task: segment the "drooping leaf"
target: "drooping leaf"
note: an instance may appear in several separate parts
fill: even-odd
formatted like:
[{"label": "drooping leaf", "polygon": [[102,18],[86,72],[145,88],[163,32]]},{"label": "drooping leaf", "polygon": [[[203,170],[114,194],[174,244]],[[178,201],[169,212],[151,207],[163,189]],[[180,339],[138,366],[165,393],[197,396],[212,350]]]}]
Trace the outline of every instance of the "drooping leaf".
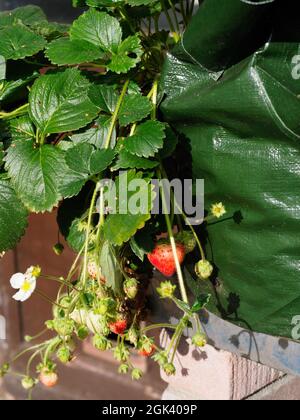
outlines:
[{"label": "drooping leaf", "polygon": [[0,54],[7,59],[17,60],[25,58],[33,55],[45,48],[46,42],[44,38],[34,33],[30,30],[24,26],[18,25],[7,27],[0,29]]},{"label": "drooping leaf", "polygon": [[111,244],[106,240],[102,246],[100,257],[100,261],[99,261],[101,268],[101,274],[105,277],[106,281],[106,286],[110,287],[118,294],[121,290],[122,278],[123,278],[122,274]]},{"label": "drooping leaf", "polygon": [[113,149],[107,149],[95,150],[93,146],[87,143],[83,143],[76,146],[70,149],[66,153],[66,161],[69,168],[76,172],[80,173],[84,175],[93,175],[101,172],[105,170],[110,165],[114,158],[116,153]]},{"label": "drooping leaf", "polygon": [[144,261],[144,256],[152,251],[154,247],[153,233],[151,228],[147,224],[143,229],[138,231],[131,239],[130,241],[130,245],[132,250],[138,258],[142,261]]},{"label": "drooping leaf", "polygon": [[35,24],[38,22],[47,21],[46,16],[40,7],[32,5],[26,5],[28,6],[19,7],[13,10],[1,12],[0,15],[0,26],[11,26],[16,23],[20,22],[24,25],[30,26]]},{"label": "drooping leaf", "polygon": [[116,51],[122,39],[122,30],[120,24],[117,19],[104,12],[99,12],[94,9],[90,9],[75,20],[70,30],[70,35],[72,40],[84,40],[102,48],[103,51]]},{"label": "drooping leaf", "polygon": [[11,81],[4,80],[0,86],[0,101],[4,101],[10,99],[12,96],[15,100],[19,93],[20,92],[31,82],[39,75],[36,73],[34,73],[30,75],[16,80],[9,80]]},{"label": "drooping leaf", "polygon": [[130,124],[135,123],[144,119],[150,114],[152,107],[151,103],[148,98],[139,94],[133,94],[125,97],[119,113],[119,121],[122,126],[126,126]]},{"label": "drooping leaf", "polygon": [[94,45],[90,43],[83,40],[74,40],[72,41],[68,38],[64,37],[53,41],[48,45],[45,54],[52,63],[60,66],[63,65],[71,65],[85,63],[101,58],[103,56],[103,52],[98,48]]},{"label": "drooping leaf", "polygon": [[0,252],[2,252],[14,248],[17,243],[24,233],[27,226],[27,221],[28,213],[24,206],[17,196],[9,181],[4,180],[0,180]]},{"label": "drooping leaf", "polygon": [[145,158],[154,157],[157,152],[163,147],[165,135],[165,125],[158,121],[151,120],[144,123],[138,126],[134,135],[126,139],[125,144],[125,149],[132,154]]},{"label": "drooping leaf", "polygon": [[[104,236],[109,242],[115,245],[121,245],[129,240],[137,231],[145,226],[146,221],[152,217],[150,213],[153,201],[155,198],[155,194],[150,183],[150,180],[142,179],[143,174],[134,170],[122,172],[116,180],[116,197],[111,197],[117,204],[115,214],[110,214],[107,219],[104,225]],[[138,183],[140,186],[133,185]],[[131,190],[135,187],[135,191]]]},{"label": "drooping leaf", "polygon": [[36,148],[34,142],[29,140],[25,142],[20,141],[9,147],[5,158],[7,170],[17,194],[28,209],[34,212],[38,212],[51,211],[61,198],[59,191],[59,187],[61,180],[65,175],[65,166],[64,153],[59,149],[50,145],[46,145]]},{"label": "drooping leaf", "polygon": [[159,163],[158,161],[148,159],[131,154],[131,153],[124,149],[122,149],[118,155],[118,159],[116,163],[113,168],[113,170],[124,169],[152,169],[160,164]]},{"label": "drooping leaf", "polygon": [[65,132],[79,129],[85,126],[95,118],[98,112],[97,108],[91,101],[88,96],[90,85],[89,81],[84,77],[78,69],[72,68],[58,73],[48,74],[41,77],[35,82],[30,93],[30,113],[33,120],[41,132],[45,135],[53,133]]}]

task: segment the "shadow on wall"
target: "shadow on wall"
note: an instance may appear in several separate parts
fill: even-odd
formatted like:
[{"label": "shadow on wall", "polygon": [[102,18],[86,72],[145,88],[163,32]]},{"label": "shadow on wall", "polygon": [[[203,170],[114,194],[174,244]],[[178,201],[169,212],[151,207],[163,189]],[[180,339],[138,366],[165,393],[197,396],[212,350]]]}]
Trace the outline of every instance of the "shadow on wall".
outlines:
[{"label": "shadow on wall", "polygon": [[45,12],[50,20],[62,22],[67,22],[72,20],[77,17],[80,13],[80,9],[73,8],[71,0],[17,0],[0,0],[0,10],[10,10],[20,6],[31,4],[37,5],[41,7]]}]

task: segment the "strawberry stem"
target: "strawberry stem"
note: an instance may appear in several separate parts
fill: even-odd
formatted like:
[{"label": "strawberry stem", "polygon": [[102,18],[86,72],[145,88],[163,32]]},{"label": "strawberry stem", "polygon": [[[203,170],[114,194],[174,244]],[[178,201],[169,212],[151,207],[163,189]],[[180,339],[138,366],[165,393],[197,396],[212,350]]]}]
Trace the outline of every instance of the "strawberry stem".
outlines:
[{"label": "strawberry stem", "polygon": [[[166,223],[170,242],[175,263],[181,294],[183,301],[188,304],[188,299],[186,290],[182,271],[180,263],[178,258],[177,251],[176,243],[173,232],[172,227],[171,221],[168,213],[168,209],[165,194],[163,187],[164,186],[160,186],[160,193],[162,202],[163,212],[165,216]],[[161,169],[157,171],[159,179],[162,179],[161,173]]]}]

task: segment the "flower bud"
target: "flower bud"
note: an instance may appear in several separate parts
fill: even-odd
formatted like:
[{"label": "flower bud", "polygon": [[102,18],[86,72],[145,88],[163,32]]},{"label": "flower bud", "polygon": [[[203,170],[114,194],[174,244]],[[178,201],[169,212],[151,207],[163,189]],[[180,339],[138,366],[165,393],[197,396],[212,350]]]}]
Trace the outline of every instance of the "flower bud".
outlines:
[{"label": "flower bud", "polygon": [[175,364],[169,363],[166,364],[162,367],[167,376],[170,376],[175,375],[176,371],[176,369],[174,365]]}]

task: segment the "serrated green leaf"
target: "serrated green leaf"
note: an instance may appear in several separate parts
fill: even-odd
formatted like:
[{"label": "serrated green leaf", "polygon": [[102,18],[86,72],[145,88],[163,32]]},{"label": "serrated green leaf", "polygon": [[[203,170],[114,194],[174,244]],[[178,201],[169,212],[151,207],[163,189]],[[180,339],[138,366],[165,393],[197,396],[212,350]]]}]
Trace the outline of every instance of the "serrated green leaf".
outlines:
[{"label": "serrated green leaf", "polygon": [[120,24],[117,19],[104,12],[99,12],[94,9],[90,9],[78,18],[73,24],[70,30],[70,35],[72,40],[84,40],[102,48],[105,51],[110,51],[108,52],[116,51],[122,39],[122,30]]},{"label": "serrated green leaf", "polygon": [[125,97],[119,113],[119,121],[122,126],[126,126],[130,124],[138,122],[144,119],[150,114],[152,107],[150,100],[146,97],[139,94],[133,94]]},{"label": "serrated green leaf", "polygon": [[126,3],[133,7],[146,6],[153,4],[157,2],[157,0],[126,0]]},{"label": "serrated green leaf", "polygon": [[[101,149],[105,147],[105,141],[107,137],[111,122],[111,117],[102,115],[96,121],[92,127],[79,133],[75,134],[70,137],[71,141],[75,144],[84,143],[88,143],[94,145],[97,149]],[[114,128],[110,144],[110,148],[114,148],[116,143],[116,131]]]},{"label": "serrated green leaf", "polygon": [[27,211],[17,196],[9,181],[0,180],[0,252],[12,249],[23,235],[27,226],[27,221],[28,213]]},{"label": "serrated green leaf", "polygon": [[9,81],[5,80],[0,86],[0,101],[4,101],[9,99],[13,96],[14,100],[16,98],[19,92],[20,91],[32,81],[36,78],[38,74],[36,73],[35,73],[31,75],[20,79]]},{"label": "serrated green leaf", "polygon": [[124,169],[152,169],[159,165],[159,162],[157,161],[152,160],[136,156],[137,155],[132,155],[131,153],[124,149],[122,149],[119,154],[118,159],[116,163],[113,168],[113,170]]},{"label": "serrated green leaf", "polygon": [[171,156],[174,152],[176,149],[178,142],[178,138],[171,128],[167,125],[166,132],[166,139],[165,137],[163,148],[159,151],[159,155],[161,159],[164,159]]},{"label": "serrated green leaf", "polygon": [[9,121],[9,126],[11,137],[12,142],[19,141],[21,141],[34,140],[35,136],[35,132],[34,127],[30,119],[27,115],[20,117]]},{"label": "serrated green leaf", "polygon": [[9,147],[5,160],[6,164],[5,166],[7,170],[17,194],[28,209],[35,212],[51,211],[61,198],[59,191],[59,186],[61,181],[65,175],[66,166],[64,158],[64,153],[59,149],[50,145],[46,145],[36,148],[33,141],[27,141],[25,142],[16,142],[14,146]]},{"label": "serrated green leaf", "polygon": [[196,300],[192,306],[191,311],[195,313],[198,312],[204,308],[209,304],[211,296],[210,294],[202,294],[198,296]]},{"label": "serrated green leaf", "polygon": [[137,34],[129,37],[122,42],[118,48],[117,52],[113,54],[110,61],[107,66],[109,70],[118,74],[127,72],[131,69],[135,67],[138,62],[140,61],[142,53],[141,42]]},{"label": "serrated green leaf", "polygon": [[6,77],[6,61],[5,56],[4,58],[1,54],[0,56],[0,81],[4,80]]},{"label": "serrated green leaf", "polygon": [[87,176],[90,172],[90,162],[91,156],[94,151],[94,147],[90,144],[84,143],[85,144],[80,144],[70,149],[66,153],[66,162],[70,169],[76,172],[80,173]]},{"label": "serrated green leaf", "polygon": [[93,175],[100,173],[106,169],[107,169],[114,159],[116,154],[115,150],[109,149],[103,149],[101,150],[97,150],[91,155],[90,162],[90,173]]},{"label": "serrated green leaf", "polygon": [[146,225],[143,229],[138,231],[131,239],[130,241],[130,245],[132,250],[138,258],[142,261],[144,261],[144,256],[152,251],[154,247],[153,232],[150,226]]},{"label": "serrated green leaf", "polygon": [[31,30],[40,35],[44,37],[48,40],[52,40],[60,36],[64,36],[68,33],[69,29],[69,25],[60,23],[52,22],[40,21],[42,22],[37,22],[34,24],[30,26]]},{"label": "serrated green leaf", "polygon": [[98,108],[92,103],[88,96],[90,85],[89,81],[84,77],[78,69],[72,68],[65,71],[42,76],[34,83],[29,97],[31,117],[43,135],[48,135],[46,134],[65,132],[79,129],[85,126],[95,118],[98,112]]},{"label": "serrated green leaf", "polygon": [[145,158],[152,157],[163,147],[165,135],[165,125],[158,121],[151,120],[144,123],[138,126],[134,135],[126,139],[125,143],[125,149],[132,154]]},{"label": "serrated green leaf", "polygon": [[40,7],[32,5],[26,5],[28,6],[19,7],[13,10],[1,12],[0,15],[0,26],[11,26],[16,23],[20,21],[25,25],[30,26],[35,24],[36,22],[45,21],[47,20],[46,16]]},{"label": "serrated green leaf", "polygon": [[34,55],[45,48],[46,42],[44,38],[34,33],[30,30],[24,26],[19,25],[15,25],[10,27],[5,27],[0,30],[0,55],[4,56],[7,59],[17,60]]},{"label": "serrated green leaf", "polygon": [[54,64],[61,66],[62,65],[71,65],[85,63],[99,59],[103,56],[103,52],[98,48],[94,45],[90,43],[83,40],[76,40],[72,41],[68,38],[64,37],[53,41],[47,46],[45,54],[50,61]]},{"label": "serrated green leaf", "polygon": [[116,5],[124,2],[123,0],[86,0],[86,4],[91,7],[115,7]]},{"label": "serrated green leaf", "polygon": [[[134,170],[129,171],[125,171],[116,179],[117,203],[116,213],[109,215],[104,225],[104,236],[110,243],[119,246],[128,241],[137,231],[145,226],[146,221],[151,218],[151,210],[153,201],[155,198],[155,194],[149,180],[142,180],[143,175],[142,173],[138,173]],[[129,191],[128,185],[132,187],[132,182],[138,182],[143,181],[136,191]],[[134,210],[134,204],[136,204],[136,208]]]},{"label": "serrated green leaf", "polygon": [[107,85],[97,85],[93,84],[90,89],[89,93],[89,97],[94,104],[103,111],[107,113],[113,113],[116,107],[118,100],[119,96],[116,90],[113,86]]}]

